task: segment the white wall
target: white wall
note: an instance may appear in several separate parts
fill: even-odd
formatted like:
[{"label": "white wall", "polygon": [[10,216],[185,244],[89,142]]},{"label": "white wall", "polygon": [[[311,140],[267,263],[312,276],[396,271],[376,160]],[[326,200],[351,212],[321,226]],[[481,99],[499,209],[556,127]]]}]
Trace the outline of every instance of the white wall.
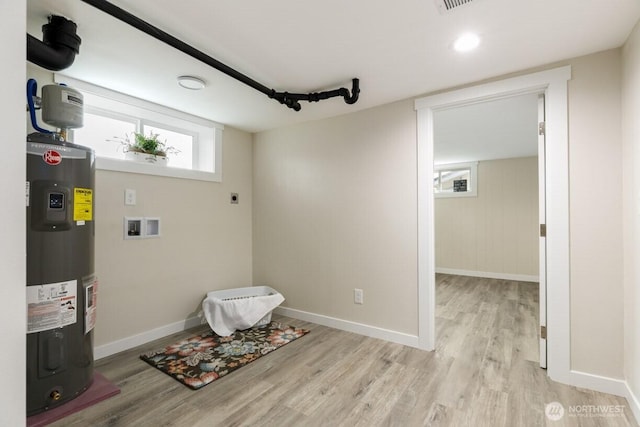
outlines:
[{"label": "white wall", "polygon": [[0,241],[0,255],[3,279],[0,288],[0,299],[3,303],[3,307],[0,311],[0,322],[3,326],[2,335],[5,349],[0,356],[0,374],[4,387],[4,391],[0,400],[0,424],[8,426],[25,425],[26,411],[26,295],[25,222],[26,136],[24,124],[25,94],[25,64],[26,2],[22,0],[0,2],[0,16],[7,17],[0,28],[0,37],[2,41],[3,65],[0,74],[3,85],[3,95],[0,104],[0,117],[2,117],[2,154],[0,158],[0,178],[3,184],[3,191],[5,202],[0,212],[0,219],[2,223],[2,237]]},{"label": "white wall", "polygon": [[[416,232],[416,115],[409,100],[339,117],[260,133],[255,136],[254,155],[254,280],[282,289],[288,307],[412,334],[417,333]],[[615,49],[542,67],[537,70],[571,64],[573,73],[569,86],[569,153],[571,253],[571,333],[572,369],[613,378],[623,378],[622,198],[620,113],[620,49]],[[365,291],[365,306],[353,306],[352,289],[361,286]]]},{"label": "white wall", "polygon": [[436,268],[488,273],[490,277],[502,275],[538,276],[538,174],[537,157],[520,158],[483,161],[478,163],[478,197],[435,198],[435,226]]},{"label": "white wall", "polygon": [[626,43],[622,51],[622,102],[623,157],[624,233],[624,302],[625,347],[624,356],[625,376],[639,406],[640,404],[640,232],[640,21]]},{"label": "white wall", "polygon": [[[417,290],[416,137],[415,114],[412,101],[408,100],[330,119],[259,133],[254,138],[254,283],[271,285],[283,293],[286,307],[415,335],[417,331]],[[364,305],[354,305],[353,288],[364,289]]]},{"label": "white wall", "polygon": [[570,176],[571,330],[572,369],[614,378],[622,378],[623,355],[622,216],[622,152],[620,120],[621,114],[620,50],[616,49],[571,60],[573,77],[569,82],[569,169]]},{"label": "white wall", "polygon": [[[106,171],[96,171],[96,272],[99,278],[98,317],[95,333],[95,345],[99,346],[192,317],[196,314],[207,291],[251,285],[252,275],[251,230],[251,181],[252,155],[250,134],[226,127],[224,131],[223,156],[223,183],[217,183]],[[123,240],[123,216],[148,216],[161,218],[161,237],[157,239]],[[126,188],[135,189],[137,193],[137,206],[124,206],[124,193]],[[230,192],[239,192],[239,205],[230,204]]]}]

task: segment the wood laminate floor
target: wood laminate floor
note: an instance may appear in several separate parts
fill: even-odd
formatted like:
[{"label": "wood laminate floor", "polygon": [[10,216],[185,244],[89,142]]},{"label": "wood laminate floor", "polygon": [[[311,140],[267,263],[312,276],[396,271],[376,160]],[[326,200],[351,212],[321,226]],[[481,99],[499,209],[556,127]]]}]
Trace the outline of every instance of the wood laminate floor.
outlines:
[{"label": "wood laminate floor", "polygon": [[[191,390],[139,359],[139,354],[173,343],[202,329],[198,328],[170,336],[96,362],[96,369],[122,389],[121,394],[57,422],[53,426],[395,426],[506,426],[637,426],[626,399],[554,383],[538,365],[537,328],[538,284],[445,275],[437,275],[437,347],[435,352],[428,352],[288,318],[274,316],[275,320],[310,329],[311,333],[197,391]],[[545,406],[551,402],[561,402],[566,412],[560,421],[552,421],[545,416]],[[610,406],[623,413],[608,417],[586,413],[583,405]],[[568,411],[571,407],[582,409],[582,417]]]}]

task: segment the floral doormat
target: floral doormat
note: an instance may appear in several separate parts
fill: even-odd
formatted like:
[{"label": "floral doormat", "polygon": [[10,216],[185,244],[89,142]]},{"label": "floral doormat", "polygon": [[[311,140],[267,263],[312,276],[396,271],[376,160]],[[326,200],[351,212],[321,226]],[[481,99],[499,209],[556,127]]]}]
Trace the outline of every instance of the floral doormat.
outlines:
[{"label": "floral doormat", "polygon": [[193,389],[198,389],[230,373],[308,333],[308,330],[298,329],[272,321],[266,326],[252,328],[236,332],[230,336],[220,337],[211,330],[202,334],[191,337],[159,350],[148,352],[140,356],[141,359],[189,387]]}]

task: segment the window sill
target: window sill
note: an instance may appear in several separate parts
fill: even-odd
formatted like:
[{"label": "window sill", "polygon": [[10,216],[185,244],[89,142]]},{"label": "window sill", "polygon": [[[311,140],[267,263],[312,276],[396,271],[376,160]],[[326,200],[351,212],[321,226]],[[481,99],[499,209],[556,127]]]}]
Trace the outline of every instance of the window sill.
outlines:
[{"label": "window sill", "polygon": [[96,157],[96,169],[121,172],[133,173],[167,177],[205,181],[214,182],[222,182],[222,178],[221,173],[217,173],[194,170],[174,168],[165,166],[161,166],[149,163],[143,163],[126,160],[122,160],[100,157]]},{"label": "window sill", "polygon": [[445,193],[434,193],[435,198],[458,198],[473,197],[477,197],[477,192],[470,191],[470,192]]}]

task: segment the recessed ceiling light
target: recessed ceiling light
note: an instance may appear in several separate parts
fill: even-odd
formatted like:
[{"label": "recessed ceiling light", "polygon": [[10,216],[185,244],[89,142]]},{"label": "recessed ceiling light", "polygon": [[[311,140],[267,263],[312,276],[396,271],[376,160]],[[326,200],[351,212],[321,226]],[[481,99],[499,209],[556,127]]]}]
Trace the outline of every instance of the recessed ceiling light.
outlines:
[{"label": "recessed ceiling light", "polygon": [[179,76],[177,79],[178,85],[186,89],[193,90],[199,90],[203,89],[206,85],[205,81],[199,78],[192,76]]},{"label": "recessed ceiling light", "polygon": [[480,42],[480,38],[476,34],[470,33],[465,33],[458,38],[455,42],[453,46],[456,51],[461,52],[466,52],[470,51],[474,49],[478,46]]}]

